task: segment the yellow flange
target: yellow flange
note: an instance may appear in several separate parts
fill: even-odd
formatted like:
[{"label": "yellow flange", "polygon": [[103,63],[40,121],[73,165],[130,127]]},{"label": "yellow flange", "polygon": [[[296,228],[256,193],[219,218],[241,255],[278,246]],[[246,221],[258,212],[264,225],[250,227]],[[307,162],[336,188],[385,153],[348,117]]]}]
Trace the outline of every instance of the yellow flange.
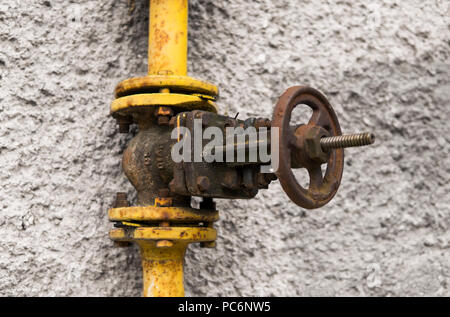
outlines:
[{"label": "yellow flange", "polygon": [[167,221],[177,223],[214,222],[219,219],[219,213],[215,210],[201,210],[183,207],[161,207],[147,206],[143,207],[138,206],[134,207],[113,208],[108,211],[109,218],[111,221],[142,222],[154,222]]},{"label": "yellow flange", "polygon": [[176,240],[190,243],[197,242],[204,242],[215,241],[217,233],[215,229],[202,227],[128,227],[126,228],[115,228],[110,231],[110,238],[115,241],[125,241],[148,240],[155,240],[153,241],[166,240],[172,241]]},{"label": "yellow flange", "polygon": [[217,108],[214,102],[205,98],[199,96],[182,94],[168,93],[156,93],[152,94],[138,94],[121,97],[113,101],[111,105],[111,113],[127,111],[129,112],[142,107],[153,106],[167,106],[175,108],[175,110],[186,111],[197,109],[217,113]]},{"label": "yellow flange", "polygon": [[212,84],[186,76],[173,76],[151,75],[153,76],[140,77],[127,79],[123,81],[116,86],[115,93],[116,98],[143,92],[147,93],[152,92],[158,92],[158,89],[167,88],[175,92],[183,92],[204,94],[215,98],[218,94],[218,88]]},{"label": "yellow flange", "polygon": [[115,90],[116,99],[111,106],[111,114],[117,114],[126,115],[130,112],[139,111],[149,106],[166,106],[178,111],[202,110],[217,113],[218,109],[213,101],[218,94],[218,88],[212,84],[192,78],[187,76],[188,0],[150,0],[149,46],[148,65],[148,76],[128,79],[119,83]]}]

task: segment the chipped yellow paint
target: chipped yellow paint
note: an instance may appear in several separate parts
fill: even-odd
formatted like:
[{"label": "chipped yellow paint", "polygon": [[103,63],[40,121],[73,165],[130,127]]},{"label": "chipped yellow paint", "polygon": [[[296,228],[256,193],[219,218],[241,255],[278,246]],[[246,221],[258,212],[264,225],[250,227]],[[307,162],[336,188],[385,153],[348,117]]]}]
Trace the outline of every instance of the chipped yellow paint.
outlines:
[{"label": "chipped yellow paint", "polygon": [[127,228],[115,228],[110,231],[110,238],[115,241],[126,241],[149,240],[155,240],[153,241],[164,240],[183,241],[188,243],[199,242],[207,242],[216,240],[217,232],[214,228],[200,227],[131,227]]},{"label": "chipped yellow paint", "polygon": [[218,96],[218,88],[212,84],[186,76],[171,76],[153,75],[150,76],[127,79],[123,81],[116,86],[115,93],[116,98],[136,93],[143,91],[147,92],[151,90],[155,91],[162,88],[169,88],[170,90],[201,94],[207,95],[211,98]]},{"label": "chipped yellow paint", "polygon": [[187,247],[187,243],[181,242],[175,243],[172,247],[166,248],[158,248],[155,242],[151,241],[139,241],[138,244],[139,245],[142,259],[143,279],[143,297],[181,297],[185,295],[184,291],[183,274],[183,264],[185,252]]},{"label": "chipped yellow paint", "polygon": [[177,297],[184,296],[183,269],[184,271],[184,257],[188,243],[201,242],[211,243],[216,240],[217,234],[216,230],[211,227],[137,227],[132,226],[124,228],[115,228],[110,231],[110,238],[114,241],[134,241],[139,245],[142,259],[143,279],[143,297]]},{"label": "chipped yellow paint", "polygon": [[140,224],[129,222],[123,221],[122,224],[126,226],[130,226],[137,227],[141,226]]},{"label": "chipped yellow paint", "polygon": [[192,208],[182,207],[163,207],[147,206],[145,207],[138,206],[134,207],[129,207],[115,208],[108,210],[109,219],[112,221],[126,221],[130,222],[132,221],[139,222],[148,221],[157,222],[161,221],[180,222],[186,223],[191,222],[216,222],[219,218],[219,213],[215,210],[200,210]]},{"label": "chipped yellow paint", "polygon": [[166,197],[156,197],[155,200],[154,206],[157,207],[167,207],[172,205],[172,198]]},{"label": "chipped yellow paint", "polygon": [[188,0],[150,0],[149,38],[148,61],[148,75],[159,75],[163,74],[170,75],[179,75],[183,76],[187,74],[188,22]]},{"label": "chipped yellow paint", "polygon": [[121,97],[113,101],[111,105],[111,113],[112,113],[131,108],[154,106],[169,106],[178,108],[182,111],[187,111],[197,109],[217,113],[217,108],[214,102],[210,100],[204,99],[198,96],[172,93],[153,93],[151,94],[138,94]]},{"label": "chipped yellow paint", "polygon": [[188,28],[188,0],[150,0],[149,40],[148,61],[148,76],[128,79],[118,84],[115,90],[115,99],[111,105],[111,113],[118,113],[126,115],[130,112],[139,111],[144,107],[155,106],[165,106],[174,108],[179,111],[202,110],[217,113],[218,109],[214,102],[218,93],[218,88],[214,85],[187,76],[187,50]]}]

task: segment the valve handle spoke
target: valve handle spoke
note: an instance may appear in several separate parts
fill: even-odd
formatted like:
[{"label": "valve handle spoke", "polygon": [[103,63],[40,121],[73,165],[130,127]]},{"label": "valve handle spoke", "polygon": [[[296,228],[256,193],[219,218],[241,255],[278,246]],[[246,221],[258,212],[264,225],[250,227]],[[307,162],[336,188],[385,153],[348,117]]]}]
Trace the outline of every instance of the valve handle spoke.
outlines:
[{"label": "valve handle spoke", "polygon": [[322,173],[322,170],[320,165],[313,165],[307,169],[309,176],[310,179],[309,184],[309,191],[317,192],[323,184],[324,180]]},{"label": "valve handle spoke", "polygon": [[313,113],[308,123],[310,125],[312,125],[324,127],[328,127],[330,126],[329,117],[322,107],[321,107],[314,108],[315,107],[316,107],[316,104],[313,104],[313,109]]}]

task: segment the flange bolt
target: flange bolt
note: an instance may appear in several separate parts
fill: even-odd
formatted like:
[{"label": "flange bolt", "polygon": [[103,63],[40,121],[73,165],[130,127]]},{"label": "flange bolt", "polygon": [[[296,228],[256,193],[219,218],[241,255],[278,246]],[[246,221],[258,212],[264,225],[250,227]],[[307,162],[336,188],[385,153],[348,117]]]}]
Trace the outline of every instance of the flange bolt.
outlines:
[{"label": "flange bolt", "polygon": [[118,192],[116,195],[116,198],[114,204],[114,208],[126,207],[130,206],[129,205],[127,197],[127,193],[122,192]]},{"label": "flange bolt", "polygon": [[119,128],[119,133],[128,133],[129,131],[130,125],[133,124],[133,120],[131,116],[128,116],[118,115],[116,116],[115,117],[116,123],[118,124]]}]

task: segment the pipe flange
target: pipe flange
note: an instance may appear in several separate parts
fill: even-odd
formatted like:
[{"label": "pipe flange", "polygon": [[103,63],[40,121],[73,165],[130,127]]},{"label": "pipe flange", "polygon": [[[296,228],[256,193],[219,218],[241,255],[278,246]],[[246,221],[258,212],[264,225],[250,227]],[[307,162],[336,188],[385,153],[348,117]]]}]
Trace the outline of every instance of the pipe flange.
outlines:
[{"label": "pipe flange", "polygon": [[129,207],[115,208],[108,210],[108,213],[110,221],[124,222],[155,222],[168,221],[174,223],[198,223],[202,222],[209,223],[217,221],[219,218],[219,214],[217,210],[206,210],[182,207],[166,207],[144,206],[146,207],[137,206],[135,207]]},{"label": "pipe flange", "polygon": [[109,236],[114,241],[169,241],[189,243],[204,242],[211,242],[215,241],[217,237],[217,233],[216,229],[207,227],[136,227],[128,226],[123,228],[115,228],[110,231]]},{"label": "pipe flange", "polygon": [[111,114],[127,115],[133,112],[138,112],[148,107],[155,107],[164,106],[171,107],[175,112],[179,112],[195,110],[202,110],[217,113],[218,109],[213,101],[200,95],[191,95],[172,93],[150,93],[148,94],[138,94],[121,97],[113,101],[111,105]]},{"label": "pipe flange", "polygon": [[124,80],[117,85],[115,89],[115,97],[118,98],[134,94],[149,93],[155,93],[162,89],[166,88],[176,93],[185,93],[190,94],[194,93],[203,94],[214,98],[218,96],[218,89],[215,85],[186,76],[178,76],[152,75],[154,76],[137,77]]}]

